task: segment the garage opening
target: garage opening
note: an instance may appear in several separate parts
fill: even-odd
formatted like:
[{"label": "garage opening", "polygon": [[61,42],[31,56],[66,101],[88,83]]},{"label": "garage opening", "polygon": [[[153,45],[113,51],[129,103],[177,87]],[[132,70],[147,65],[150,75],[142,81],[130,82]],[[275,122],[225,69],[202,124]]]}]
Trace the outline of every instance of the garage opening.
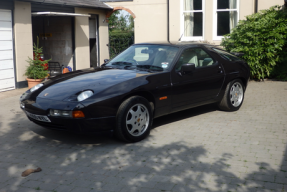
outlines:
[{"label": "garage opening", "polygon": [[42,16],[34,15],[32,18],[32,23],[33,43],[37,43],[37,37],[39,37],[39,46],[43,48],[43,60],[50,59],[52,60],[50,62],[56,63],[60,66],[68,67],[74,68],[74,64],[73,55],[74,51],[73,36],[73,17],[65,16]]}]

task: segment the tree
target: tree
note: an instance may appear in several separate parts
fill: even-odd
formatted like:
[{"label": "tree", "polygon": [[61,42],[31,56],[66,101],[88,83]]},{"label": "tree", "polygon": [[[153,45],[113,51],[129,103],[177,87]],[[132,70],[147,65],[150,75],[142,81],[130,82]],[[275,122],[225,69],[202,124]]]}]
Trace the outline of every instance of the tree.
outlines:
[{"label": "tree", "polygon": [[127,25],[128,27],[127,23],[127,19],[125,18],[129,17],[127,15],[125,16],[121,15],[118,20],[118,23],[117,28],[122,31],[126,31],[128,29]]},{"label": "tree", "polygon": [[134,19],[132,15],[130,15],[129,18],[129,29],[133,31],[134,29]]},{"label": "tree", "polygon": [[118,20],[118,16],[120,13],[120,11],[118,10],[114,12],[113,13],[109,18],[109,26],[110,30],[114,30],[116,28]]}]

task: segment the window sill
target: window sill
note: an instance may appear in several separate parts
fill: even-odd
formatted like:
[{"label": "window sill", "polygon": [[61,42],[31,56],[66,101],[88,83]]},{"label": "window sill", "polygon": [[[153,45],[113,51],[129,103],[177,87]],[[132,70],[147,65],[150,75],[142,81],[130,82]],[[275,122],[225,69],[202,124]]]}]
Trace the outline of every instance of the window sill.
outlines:
[{"label": "window sill", "polygon": [[202,37],[182,37],[180,41],[202,41],[205,39]]},{"label": "window sill", "polygon": [[223,41],[221,40],[225,37],[221,36],[220,36],[213,37],[213,40],[216,41]]}]

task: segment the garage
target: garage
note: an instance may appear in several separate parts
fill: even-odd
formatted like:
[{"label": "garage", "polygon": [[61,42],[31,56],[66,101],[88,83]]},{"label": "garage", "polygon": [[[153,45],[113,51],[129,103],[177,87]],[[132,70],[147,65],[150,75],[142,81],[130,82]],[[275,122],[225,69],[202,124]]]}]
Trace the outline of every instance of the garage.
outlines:
[{"label": "garage", "polygon": [[15,84],[14,63],[14,59],[13,55],[14,53],[13,44],[13,40],[12,19],[12,11],[10,10],[0,9],[0,92],[15,89]]}]

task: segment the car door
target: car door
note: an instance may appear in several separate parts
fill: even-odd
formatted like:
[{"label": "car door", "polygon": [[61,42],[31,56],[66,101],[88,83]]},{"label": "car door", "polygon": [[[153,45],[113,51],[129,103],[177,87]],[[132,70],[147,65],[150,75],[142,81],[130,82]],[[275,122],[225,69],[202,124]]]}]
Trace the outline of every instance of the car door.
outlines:
[{"label": "car door", "polygon": [[[188,108],[201,102],[210,100],[218,95],[224,81],[224,71],[220,63],[217,62],[204,48],[200,47],[196,47],[192,48],[187,48],[183,50],[174,68],[171,72],[172,90],[173,95],[172,100],[172,111],[176,111]],[[181,73],[181,65],[191,63],[195,64],[195,70],[191,73],[185,74]]]}]

